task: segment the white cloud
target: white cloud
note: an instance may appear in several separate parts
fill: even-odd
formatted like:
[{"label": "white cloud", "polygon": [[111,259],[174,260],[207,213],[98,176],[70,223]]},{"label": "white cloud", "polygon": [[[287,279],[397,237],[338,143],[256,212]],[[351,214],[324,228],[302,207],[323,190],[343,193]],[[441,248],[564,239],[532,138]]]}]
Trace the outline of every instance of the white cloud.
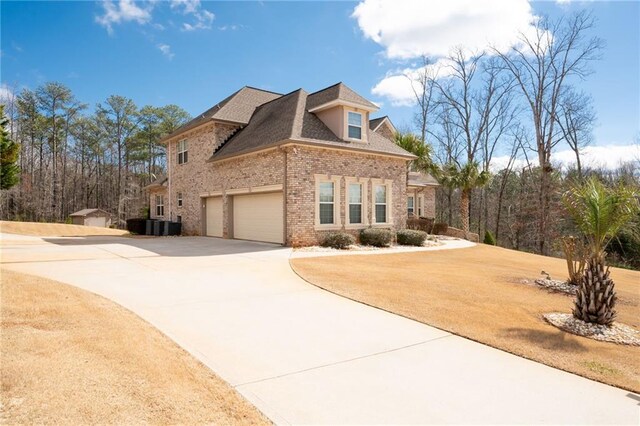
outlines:
[{"label": "white cloud", "polygon": [[[581,153],[581,163],[583,168],[603,168],[611,170],[616,168],[625,162],[634,161],[640,161],[640,145],[630,145],[613,144],[609,145],[590,146],[585,148]],[[564,149],[552,153],[552,162],[564,168],[574,166],[576,162],[575,153],[569,149]],[[498,156],[493,158],[491,168],[494,172],[503,169],[508,164],[509,156]],[[525,159],[516,159],[514,168],[518,169],[526,166]],[[533,166],[539,165],[537,159],[534,153],[533,157],[529,157]]]},{"label": "white cloud", "polygon": [[500,48],[507,48],[515,42],[520,32],[528,33],[532,28],[532,24],[536,19],[528,0],[458,0],[436,1],[412,0],[364,0],[356,6],[352,15],[357,21],[360,28],[365,36],[384,47],[387,58],[406,59],[426,55],[439,57],[448,54],[452,47],[461,45],[473,51],[484,51],[490,44]]},{"label": "white cloud", "polygon": [[422,72],[426,72],[430,75],[440,78],[445,77],[451,73],[452,69],[446,66],[448,60],[441,58],[433,64],[423,67],[410,67],[391,71],[379,82],[373,87],[372,92],[374,95],[387,98],[391,101],[392,106],[411,106],[415,104],[415,96],[412,84]]},{"label": "white cloud", "polygon": [[0,103],[4,103],[5,104],[14,97],[14,92],[7,84],[3,83],[0,86]]},{"label": "white cloud", "polygon": [[119,0],[116,5],[112,0],[107,0],[101,3],[104,10],[104,14],[100,16],[96,16],[96,22],[105,27],[111,35],[113,32],[113,25],[116,24],[133,21],[142,24],[148,23],[151,19],[151,12],[154,4],[149,2],[143,4],[143,7],[138,6],[143,3],[137,3],[132,0]]},{"label": "white cloud", "polygon": [[182,9],[182,14],[191,16],[194,20],[191,22],[184,22],[182,26],[182,31],[193,31],[198,30],[211,29],[213,20],[215,19],[215,15],[211,12],[202,8],[200,0],[171,0],[170,5],[171,9]]},{"label": "white cloud", "polygon": [[170,45],[164,44],[158,44],[157,47],[161,52],[164,56],[171,60],[173,59],[175,55],[171,50],[171,49]]}]

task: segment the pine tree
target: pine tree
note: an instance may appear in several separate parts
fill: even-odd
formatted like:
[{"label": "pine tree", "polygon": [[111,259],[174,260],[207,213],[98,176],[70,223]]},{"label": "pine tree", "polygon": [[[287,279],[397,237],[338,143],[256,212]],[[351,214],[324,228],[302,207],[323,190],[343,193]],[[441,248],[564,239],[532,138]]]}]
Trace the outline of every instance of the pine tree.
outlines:
[{"label": "pine tree", "polygon": [[0,137],[0,189],[4,190],[12,187],[18,183],[20,170],[17,164],[20,145],[11,140],[7,129],[9,121],[4,112],[4,105],[0,105],[0,126],[1,130]]}]

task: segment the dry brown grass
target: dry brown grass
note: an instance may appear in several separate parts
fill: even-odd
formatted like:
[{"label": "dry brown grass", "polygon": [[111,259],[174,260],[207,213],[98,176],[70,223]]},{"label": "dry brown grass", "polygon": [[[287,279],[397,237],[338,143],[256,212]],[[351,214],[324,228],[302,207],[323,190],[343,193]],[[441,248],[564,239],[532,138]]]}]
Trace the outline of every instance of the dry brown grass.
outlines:
[{"label": "dry brown grass", "polygon": [[269,424],[268,420],[226,383],[153,327],[129,311],[101,297],[67,285],[27,275],[2,270],[1,287],[1,390],[0,423],[7,424],[137,424],[141,423],[164,424]]},{"label": "dry brown grass", "polygon": [[[640,393],[640,348],[596,341],[566,333],[546,323],[540,315],[550,312],[571,312],[573,297],[557,293],[551,293],[534,285],[520,284],[519,280],[538,278],[542,269],[556,279],[564,279],[567,273],[564,260],[482,245],[467,249],[376,255],[303,258],[291,260],[294,270],[306,280],[325,289],[358,301],[381,308],[524,357],[596,380]],[[615,281],[619,299],[618,308],[618,321],[640,329],[640,272],[612,268],[612,277]]]},{"label": "dry brown grass", "polygon": [[10,221],[0,221],[0,232],[4,233],[34,236],[57,236],[61,237],[80,236],[119,236],[126,235],[129,233],[123,230],[100,227],[93,227],[89,226],[54,223],[22,222]]}]

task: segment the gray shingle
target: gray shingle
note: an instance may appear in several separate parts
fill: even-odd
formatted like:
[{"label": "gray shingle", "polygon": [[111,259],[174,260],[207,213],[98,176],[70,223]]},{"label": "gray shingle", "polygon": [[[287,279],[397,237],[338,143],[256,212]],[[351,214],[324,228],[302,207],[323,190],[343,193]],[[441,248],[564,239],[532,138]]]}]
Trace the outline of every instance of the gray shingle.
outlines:
[{"label": "gray shingle", "polygon": [[247,124],[256,108],[261,105],[283,95],[247,86],[239,90],[177,129],[162,139],[165,140],[172,138],[210,120],[220,120],[232,122],[240,124]]},{"label": "gray shingle", "polygon": [[340,139],[314,114],[309,112],[309,102],[312,95],[308,95],[304,90],[299,89],[295,91],[260,106],[256,109],[247,126],[236,133],[228,140],[213,154],[210,160],[217,160],[277,145],[291,140],[311,145],[320,145],[348,149],[356,151],[381,153],[397,155],[409,158],[414,156],[381,135],[370,130],[367,143],[358,143],[348,142]]},{"label": "gray shingle", "polygon": [[307,109],[313,109],[319,106],[335,100],[342,100],[358,104],[368,108],[373,108],[378,109],[378,107],[352,90],[341,82],[321,90],[314,93],[310,94],[307,103]]}]

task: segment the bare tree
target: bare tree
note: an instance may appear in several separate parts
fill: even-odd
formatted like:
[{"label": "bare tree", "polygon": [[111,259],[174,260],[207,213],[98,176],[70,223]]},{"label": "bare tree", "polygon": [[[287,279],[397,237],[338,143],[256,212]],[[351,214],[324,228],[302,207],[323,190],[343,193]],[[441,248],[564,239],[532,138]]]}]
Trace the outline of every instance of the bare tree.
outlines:
[{"label": "bare tree", "polygon": [[553,148],[560,140],[556,126],[558,119],[561,96],[571,77],[585,78],[590,72],[589,64],[599,58],[603,43],[598,37],[587,38],[587,34],[594,26],[593,16],[586,12],[579,12],[568,18],[563,18],[553,21],[545,17],[537,20],[533,35],[521,33],[520,42],[506,53],[494,48],[493,52],[501,58],[505,69],[513,75],[531,113],[535,135],[535,145],[541,170],[538,201],[540,210],[538,225],[538,251],[542,254],[546,254],[549,248],[550,192],[550,175],[552,171],[551,156]]},{"label": "bare tree", "polygon": [[576,92],[572,87],[567,87],[562,94],[560,101],[557,122],[562,134],[562,138],[569,146],[574,153],[576,158],[576,166],[579,180],[583,179],[582,167],[580,155],[582,150],[592,142],[592,131],[596,119],[596,115],[592,105],[592,98],[584,93]]},{"label": "bare tree", "polygon": [[428,56],[423,55],[421,58],[421,65],[416,72],[404,75],[410,80],[412,90],[416,101],[417,111],[414,118],[416,126],[419,130],[419,135],[422,141],[426,141],[428,122],[430,116],[435,106],[435,98],[434,94],[435,82],[438,72],[436,65]]}]

